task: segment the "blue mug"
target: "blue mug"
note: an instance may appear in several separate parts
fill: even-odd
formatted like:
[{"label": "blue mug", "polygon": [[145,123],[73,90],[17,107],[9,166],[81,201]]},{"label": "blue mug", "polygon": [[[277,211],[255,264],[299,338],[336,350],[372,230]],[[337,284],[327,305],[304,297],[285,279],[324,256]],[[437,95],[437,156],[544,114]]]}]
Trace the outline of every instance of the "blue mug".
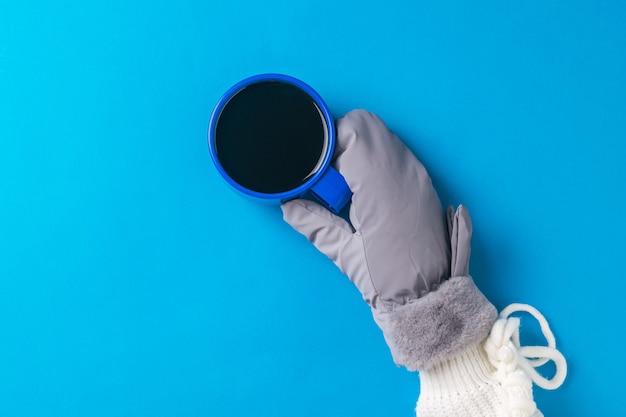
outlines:
[{"label": "blue mug", "polygon": [[245,79],[232,86],[218,101],[211,115],[208,131],[208,144],[211,158],[219,173],[232,188],[247,197],[261,202],[278,204],[296,198],[306,198],[315,200],[334,212],[339,212],[350,200],[352,194],[343,176],[331,166],[336,140],[336,133],[334,121],[324,101],[310,86],[295,78],[281,74],[260,74]]}]

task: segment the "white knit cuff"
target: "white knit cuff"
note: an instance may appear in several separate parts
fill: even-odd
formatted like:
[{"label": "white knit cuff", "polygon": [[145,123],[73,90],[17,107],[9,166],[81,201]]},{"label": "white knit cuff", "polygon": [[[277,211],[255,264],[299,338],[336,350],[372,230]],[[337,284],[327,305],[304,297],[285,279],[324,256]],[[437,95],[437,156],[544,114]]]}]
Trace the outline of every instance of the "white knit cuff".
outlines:
[{"label": "white knit cuff", "polygon": [[499,415],[497,410],[505,410],[505,399],[501,397],[502,392],[492,376],[493,372],[483,349],[478,345],[472,346],[460,353],[445,360],[426,370],[420,371],[420,395],[416,409],[418,417],[456,417],[479,416],[483,417]]},{"label": "white knit cuff", "polygon": [[418,417],[465,417],[469,416],[492,417],[508,416],[523,417],[539,417],[543,416],[534,403],[531,378],[519,368],[510,369],[505,379],[495,378],[496,371],[481,343],[451,357],[424,371],[420,371],[420,396],[418,400],[416,411]]},{"label": "white knit cuff", "polygon": [[[448,357],[431,367],[420,371],[420,395],[416,409],[418,417],[502,417],[541,417],[542,413],[538,409],[533,397],[532,382],[545,389],[557,389],[563,382],[567,373],[567,366],[565,358],[556,348],[556,340],[544,316],[534,307],[524,304],[512,304],[503,310],[486,339]],[[510,316],[519,312],[526,312],[533,316],[539,323],[542,332],[546,338],[547,346],[521,346],[519,336],[520,318]],[[549,361],[555,362],[555,373],[550,379],[542,375],[536,370]]]}]

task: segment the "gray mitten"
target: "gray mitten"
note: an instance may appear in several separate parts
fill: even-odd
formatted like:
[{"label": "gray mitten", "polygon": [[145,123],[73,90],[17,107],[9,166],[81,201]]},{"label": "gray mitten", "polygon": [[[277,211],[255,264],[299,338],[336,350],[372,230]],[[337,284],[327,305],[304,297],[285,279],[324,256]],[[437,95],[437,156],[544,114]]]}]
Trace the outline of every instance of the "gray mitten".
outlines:
[{"label": "gray mitten", "polygon": [[332,260],[357,286],[366,302],[371,306],[374,318],[382,331],[396,363],[413,370],[426,368],[448,356],[482,340],[496,320],[497,311],[476,287],[468,275],[471,223],[467,210],[461,206],[456,213],[449,208],[446,222],[438,196],[425,169],[412,153],[385,125],[376,115],[363,111],[353,111],[337,122],[338,133],[335,166],[344,177],[353,192],[348,223],[312,201],[296,200],[283,204],[284,219]]},{"label": "gray mitten", "polygon": [[[424,167],[378,117],[365,111],[352,111],[337,122],[338,134],[335,166],[345,178],[353,193],[348,222],[312,201],[295,199],[282,205],[285,221],[305,236],[323,253],[328,256],[357,287],[368,304],[397,364],[420,372],[421,390],[416,412],[420,417],[513,416],[542,416],[533,401],[531,380],[545,388],[554,389],[562,383],[566,372],[565,360],[555,347],[554,338],[543,316],[530,306],[516,305],[507,308],[498,320],[496,309],[477,288],[468,273],[472,224],[467,210],[461,205],[455,212],[451,207],[443,216],[441,204]],[[548,346],[522,348],[519,343],[519,319],[508,315],[516,311],[527,311],[537,318],[548,341]],[[533,369],[548,360],[555,361],[557,372],[552,381],[544,378]]]}]

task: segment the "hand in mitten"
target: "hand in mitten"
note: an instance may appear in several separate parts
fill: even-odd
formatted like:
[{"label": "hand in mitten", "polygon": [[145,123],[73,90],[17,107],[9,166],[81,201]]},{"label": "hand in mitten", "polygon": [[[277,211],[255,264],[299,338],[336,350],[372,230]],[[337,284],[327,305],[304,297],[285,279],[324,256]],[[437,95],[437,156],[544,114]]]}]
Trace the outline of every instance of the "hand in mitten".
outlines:
[{"label": "hand in mitten", "polygon": [[[421,392],[417,410],[421,417],[540,415],[532,399],[530,378],[533,362],[525,359],[517,337],[518,319],[503,317],[497,321],[496,309],[477,288],[468,273],[468,267],[472,227],[468,211],[461,205],[456,211],[449,209],[444,217],[438,196],[424,167],[378,117],[365,111],[352,111],[337,122],[338,131],[335,167],[345,178],[353,193],[348,222],[309,200],[293,200],[282,205],[285,221],[305,236],[323,253],[328,256],[357,287],[368,304],[397,364],[420,372]],[[549,354],[536,347],[530,353],[549,357],[561,365],[552,385],[560,384],[564,362],[551,341]],[[488,337],[492,327],[497,335]]]}]

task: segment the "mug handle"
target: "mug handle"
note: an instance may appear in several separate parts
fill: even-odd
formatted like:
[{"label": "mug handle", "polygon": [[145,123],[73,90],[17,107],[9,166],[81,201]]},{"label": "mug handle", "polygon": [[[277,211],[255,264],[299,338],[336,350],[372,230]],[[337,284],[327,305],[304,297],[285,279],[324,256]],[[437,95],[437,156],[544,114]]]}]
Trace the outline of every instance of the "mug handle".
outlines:
[{"label": "mug handle", "polygon": [[339,213],[351,199],[352,193],[345,179],[337,170],[330,166],[329,166],[326,171],[310,190],[312,195],[316,197],[325,207],[335,213]]}]

